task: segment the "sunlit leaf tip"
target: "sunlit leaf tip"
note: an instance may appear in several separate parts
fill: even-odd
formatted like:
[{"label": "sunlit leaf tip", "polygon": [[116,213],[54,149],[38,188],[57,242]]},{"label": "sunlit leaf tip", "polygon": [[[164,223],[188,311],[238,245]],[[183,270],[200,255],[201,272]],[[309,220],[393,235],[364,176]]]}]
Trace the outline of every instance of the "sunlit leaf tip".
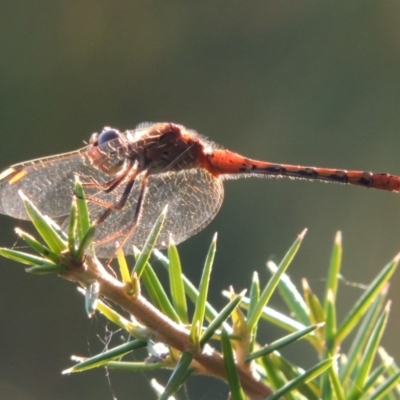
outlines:
[{"label": "sunlit leaf tip", "polygon": [[304,240],[303,239],[305,236],[308,230],[308,228],[306,228],[298,235],[298,239],[300,240]]},{"label": "sunlit leaf tip", "polygon": [[337,231],[335,238],[335,245],[340,246],[342,243],[342,233],[341,231]]}]

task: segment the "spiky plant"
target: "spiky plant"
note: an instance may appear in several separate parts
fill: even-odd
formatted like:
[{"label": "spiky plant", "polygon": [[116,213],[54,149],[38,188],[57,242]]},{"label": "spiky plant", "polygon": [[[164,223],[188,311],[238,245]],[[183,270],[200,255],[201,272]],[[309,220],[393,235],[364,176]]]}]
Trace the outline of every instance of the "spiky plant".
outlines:
[{"label": "spiky plant", "polygon": [[[131,341],[80,362],[63,372],[73,373],[95,368],[105,368],[135,372],[163,369],[172,370],[169,380],[163,387],[153,379],[152,384],[159,399],[167,399],[174,395],[193,373],[211,375],[225,381],[231,399],[397,399],[400,394],[400,373],[396,364],[379,345],[388,319],[390,303],[385,301],[389,280],[397,267],[399,256],[389,263],[366,289],[341,322],[336,320],[336,302],[342,250],[340,232],[336,237],[329,266],[327,284],[323,299],[319,300],[304,279],[302,289],[297,289],[285,273],[299,248],[305,232],[300,234],[278,266],[268,263],[272,276],[263,289],[255,272],[248,292],[234,293],[232,289],[225,292],[228,299],[226,306],[218,311],[207,300],[208,290],[216,246],[216,235],[206,256],[201,281],[197,288],[183,275],[177,248],[171,243],[166,257],[153,248],[161,231],[167,210],[160,215],[142,251],[137,253],[137,261],[130,270],[122,253],[118,255],[120,279],[116,277],[96,259],[92,246],[95,228],[91,225],[81,186],[77,183],[76,190],[77,196],[73,201],[67,234],[63,232],[52,220],[42,215],[28,199],[23,197],[26,209],[44,243],[17,228],[17,233],[38,255],[1,248],[0,255],[28,265],[27,271],[36,274],[55,273],[66,279],[80,284],[86,295],[85,307],[88,315],[98,312],[133,337]],[[319,360],[318,364],[306,371],[280,354],[278,350],[302,338],[313,349]],[[265,341],[257,335],[259,324],[273,324],[288,332],[286,336],[266,346],[258,344]],[[148,261],[152,252],[168,270],[170,284],[168,290],[161,285],[156,273]],[[268,301],[276,289],[289,309],[287,316],[268,307]],[[151,356],[140,362],[124,361],[125,355],[145,347]],[[351,332],[356,332],[346,355],[342,353],[342,345]],[[194,315],[189,317],[187,301],[194,303]],[[142,293],[141,286],[145,289],[147,296]]]}]

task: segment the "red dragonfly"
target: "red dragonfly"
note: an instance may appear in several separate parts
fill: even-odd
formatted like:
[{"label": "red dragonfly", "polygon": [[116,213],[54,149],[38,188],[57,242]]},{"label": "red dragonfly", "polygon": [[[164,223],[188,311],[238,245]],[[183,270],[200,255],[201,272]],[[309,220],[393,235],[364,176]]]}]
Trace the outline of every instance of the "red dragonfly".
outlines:
[{"label": "red dragonfly", "polygon": [[201,230],[215,217],[221,206],[223,198],[223,180],[249,176],[265,176],[286,177],[335,182],[398,192],[400,188],[400,177],[388,174],[270,163],[251,159],[218,147],[193,131],[174,123],[140,124],[136,129],[123,132],[107,127],[99,134],[92,135],[88,146],[73,152],[33,160],[14,165],[0,174],[0,212],[19,219],[28,218],[18,193],[20,190],[35,203],[37,207],[52,218],[68,216],[75,176],[79,175],[83,181],[92,219],[99,224],[95,237],[96,255],[102,258],[113,258],[118,248],[123,248],[125,254],[133,254],[133,245],[141,248],[154,223],[166,204],[169,205],[167,218],[158,242],[158,248],[167,247],[170,235],[176,243],[182,242]]}]

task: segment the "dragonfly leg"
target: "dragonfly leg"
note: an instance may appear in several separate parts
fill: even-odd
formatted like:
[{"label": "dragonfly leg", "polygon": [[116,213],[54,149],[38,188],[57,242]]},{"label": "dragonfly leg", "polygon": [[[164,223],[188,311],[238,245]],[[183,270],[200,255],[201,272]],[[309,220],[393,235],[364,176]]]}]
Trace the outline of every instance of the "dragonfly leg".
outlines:
[{"label": "dragonfly leg", "polygon": [[[124,168],[124,173],[118,175],[118,176],[103,184],[101,184],[94,178],[90,176],[85,177],[92,182],[83,183],[84,187],[96,188],[106,193],[109,193],[125,182],[128,182],[120,199],[116,204],[108,203],[93,196],[84,196],[84,199],[89,202],[99,205],[107,209],[112,210],[119,210],[123,208],[128,198],[128,197],[138,173],[137,165],[134,163],[129,163],[128,167]],[[101,218],[103,222],[108,215],[103,218],[103,216],[99,218]]]},{"label": "dragonfly leg", "polygon": [[90,176],[81,175],[77,175],[81,178],[85,178],[86,182],[82,182],[82,186],[85,188],[92,188],[100,190],[107,193],[111,191],[121,183],[125,177],[121,175],[114,178],[102,184],[94,178]]},{"label": "dragonfly leg", "polygon": [[130,174],[130,171],[137,171],[138,167],[137,165],[137,161],[130,160],[124,167],[115,177],[104,183],[101,183],[91,176],[87,175],[79,174],[76,176],[84,178],[88,182],[83,182],[81,186],[88,188],[94,188],[100,190],[104,192],[109,193],[119,186],[122,182],[123,183]]},{"label": "dragonfly leg", "polygon": [[[140,218],[145,191],[147,186],[147,182],[148,174],[145,174],[142,179],[140,192],[137,200],[135,212],[134,217],[132,223],[128,228],[124,228],[94,243],[95,246],[111,241],[123,235],[124,236],[122,242],[118,244],[118,247],[116,247],[115,252],[116,254],[124,246],[129,238],[133,233],[135,229]],[[113,210],[106,210],[104,214],[100,218],[102,222],[108,217]],[[122,196],[120,202],[122,201],[124,196]],[[125,204],[127,199],[126,197],[124,204]],[[111,262],[112,259],[108,260]],[[129,194],[127,192],[127,197]]]},{"label": "dragonfly leg", "polygon": [[[129,197],[129,195],[135,182],[135,180],[137,176],[137,170],[135,170],[134,173],[130,174],[129,179],[120,198],[117,203],[114,204],[107,208],[103,214],[99,217],[95,223],[97,225],[102,223],[113,211],[118,210],[122,210],[126,204],[127,201]],[[95,199],[94,199],[97,204],[102,203]],[[142,181],[142,185],[143,187],[143,183]]]}]

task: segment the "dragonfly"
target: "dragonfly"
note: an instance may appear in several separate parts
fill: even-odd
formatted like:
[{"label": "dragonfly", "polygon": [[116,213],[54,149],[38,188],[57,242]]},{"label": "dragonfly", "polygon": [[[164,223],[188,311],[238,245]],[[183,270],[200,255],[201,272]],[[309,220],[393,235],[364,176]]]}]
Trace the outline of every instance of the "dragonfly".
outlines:
[{"label": "dragonfly", "polygon": [[40,209],[51,218],[65,218],[69,215],[75,178],[79,175],[85,189],[91,219],[97,223],[94,245],[98,258],[114,258],[119,248],[126,254],[133,254],[135,246],[141,249],[156,220],[168,203],[167,217],[156,246],[161,249],[167,247],[171,238],[177,244],[196,234],[211,222],[220,209],[224,194],[223,181],[240,177],[285,177],[347,184],[396,192],[400,192],[400,177],[384,173],[280,164],[254,160],[220,147],[195,132],[181,125],[167,122],[141,124],[134,129],[121,132],[115,128],[105,127],[100,134],[94,132],[87,146],[72,152],[37,159],[13,165],[0,174],[0,213],[19,219],[29,219],[19,194],[20,190]]}]

